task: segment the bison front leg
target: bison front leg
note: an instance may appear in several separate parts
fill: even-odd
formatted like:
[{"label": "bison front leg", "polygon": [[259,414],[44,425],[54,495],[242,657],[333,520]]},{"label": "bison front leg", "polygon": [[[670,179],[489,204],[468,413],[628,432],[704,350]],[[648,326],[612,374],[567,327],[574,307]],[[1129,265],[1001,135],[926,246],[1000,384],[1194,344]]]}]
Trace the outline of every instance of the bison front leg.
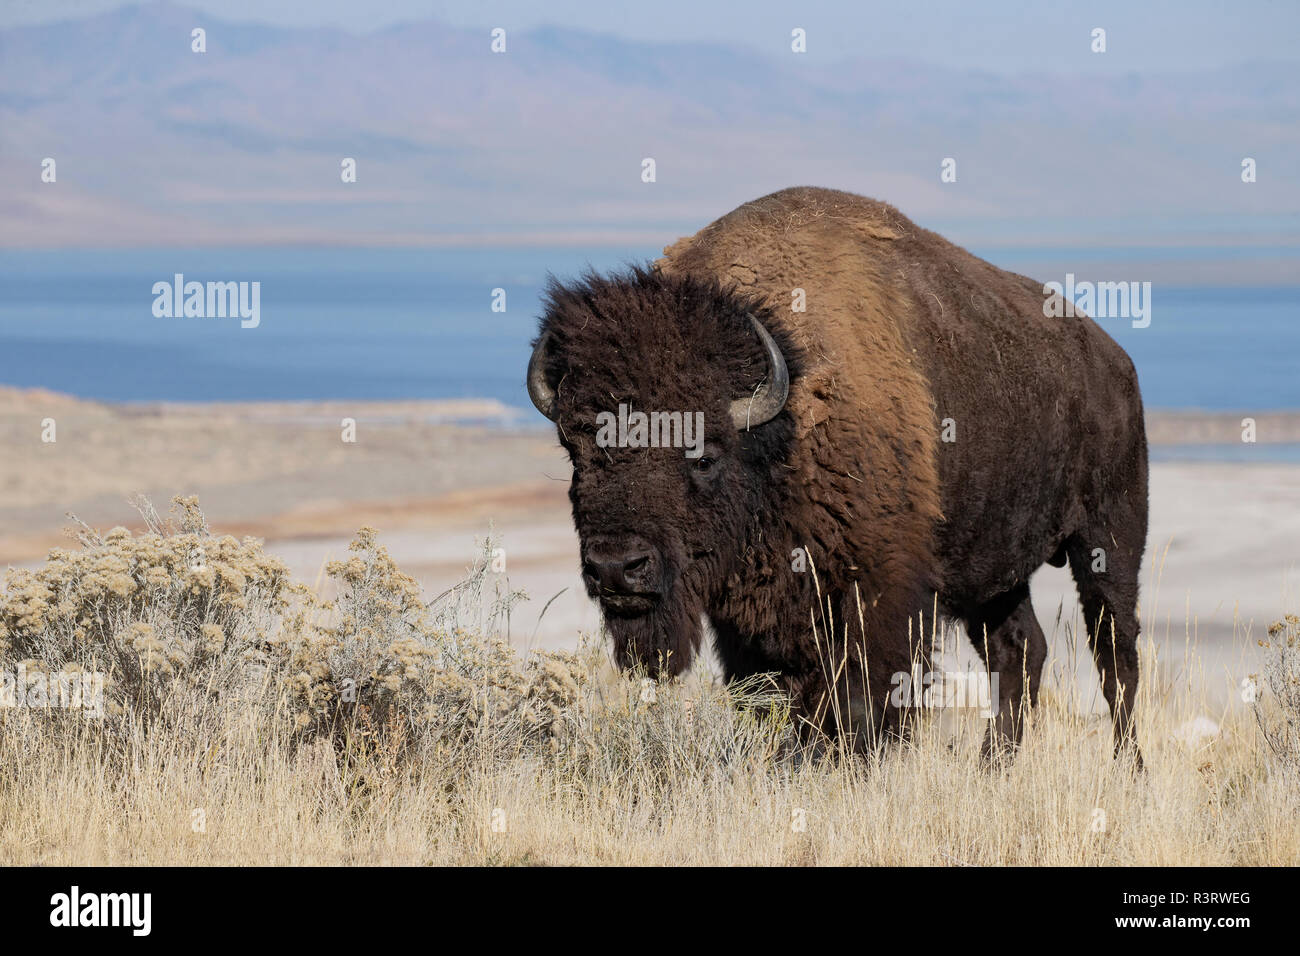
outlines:
[{"label": "bison front leg", "polygon": [[990,762],[1016,749],[1022,739],[1026,691],[1030,707],[1036,706],[1043,667],[1047,653],[1046,640],[1032,607],[1028,585],[1023,583],[978,608],[966,621],[968,635],[987,667],[991,684],[995,681],[998,694],[997,710],[987,732],[983,746],[983,758]]},{"label": "bison front leg", "polygon": [[868,649],[861,641],[851,641],[847,649],[843,641],[833,642],[814,670],[789,678],[797,713],[809,732],[840,743],[848,751],[866,755],[879,752],[886,744],[907,739],[924,704],[925,686],[916,680],[930,671],[930,658],[925,648],[910,643],[905,636],[905,625],[899,625],[897,642],[880,642]]}]

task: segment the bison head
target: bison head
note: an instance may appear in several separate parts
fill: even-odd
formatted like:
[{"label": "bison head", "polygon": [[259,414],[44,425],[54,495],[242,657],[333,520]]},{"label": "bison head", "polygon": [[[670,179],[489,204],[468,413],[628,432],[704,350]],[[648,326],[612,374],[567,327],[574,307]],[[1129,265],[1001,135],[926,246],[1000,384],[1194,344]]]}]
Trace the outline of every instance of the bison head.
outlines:
[{"label": "bison head", "polygon": [[635,268],[612,278],[589,275],[574,284],[551,282],[528,374],[529,394],[540,411],[553,421],[573,466],[570,497],[581,546],[582,575],[589,594],[600,602],[620,666],[644,665],[653,676],[680,674],[688,667],[701,639],[701,619],[737,581],[738,572],[766,548],[763,529],[777,511],[793,438],[793,423],[784,403],[801,364],[790,337],[761,304],[711,281]]}]

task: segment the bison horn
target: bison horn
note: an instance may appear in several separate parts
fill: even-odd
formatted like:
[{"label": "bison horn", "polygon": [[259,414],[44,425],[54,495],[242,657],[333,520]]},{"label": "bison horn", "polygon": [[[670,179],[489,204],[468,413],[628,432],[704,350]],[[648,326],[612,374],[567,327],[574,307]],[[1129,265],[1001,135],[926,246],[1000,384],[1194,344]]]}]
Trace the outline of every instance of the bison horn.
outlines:
[{"label": "bison horn", "polygon": [[736,428],[745,430],[762,425],[776,416],[785,406],[789,389],[789,373],[784,357],[779,347],[766,329],[751,313],[749,318],[765,349],[769,371],[768,377],[748,396],[734,400],[730,406],[730,412]]},{"label": "bison horn", "polygon": [[528,368],[527,383],[530,398],[539,411],[549,419],[555,420],[556,395],[546,379],[544,357],[550,333],[546,331],[539,339],[533,351]]}]

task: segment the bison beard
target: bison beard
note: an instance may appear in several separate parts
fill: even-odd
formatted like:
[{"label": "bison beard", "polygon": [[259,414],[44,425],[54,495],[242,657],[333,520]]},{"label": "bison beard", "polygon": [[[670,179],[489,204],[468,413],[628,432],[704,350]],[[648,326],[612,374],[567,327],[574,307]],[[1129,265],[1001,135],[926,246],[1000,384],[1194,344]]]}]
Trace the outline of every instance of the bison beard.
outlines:
[{"label": "bison beard", "polygon": [[655,679],[678,676],[688,668],[702,641],[701,616],[704,612],[703,604],[691,594],[671,595],[647,612],[635,615],[606,614],[606,626],[612,639],[616,663],[623,669],[642,667]]},{"label": "bison beard", "polygon": [[[906,709],[889,700],[897,676],[928,667],[925,650],[935,615],[961,622],[1000,687],[997,712],[986,739],[986,753],[1019,743],[1025,707],[1035,704],[1047,645],[1030,605],[1028,577],[1045,562],[1069,562],[1114,725],[1115,748],[1137,751],[1132,719],[1137,680],[1137,578],[1146,535],[1147,465],[1141,401],[1131,361],[1090,318],[1047,318],[1042,285],[995,268],[915,225],[886,204],[839,192],[801,187],[755,200],[669,248],[653,268],[551,286],[527,377],[532,401],[553,421],[575,468],[570,493],[587,591],[602,604],[620,667],[645,666],[653,676],[675,676],[687,669],[702,641],[701,617],[712,624],[715,651],[729,680],[772,673],[789,694],[803,730],[854,730],[856,743],[905,726]],[[673,448],[604,447],[594,422],[623,403],[644,411],[704,413],[706,448],[697,462]],[[791,310],[792,290],[804,290],[807,311]],[[1106,553],[1107,571],[1094,570],[1097,549]]]}]

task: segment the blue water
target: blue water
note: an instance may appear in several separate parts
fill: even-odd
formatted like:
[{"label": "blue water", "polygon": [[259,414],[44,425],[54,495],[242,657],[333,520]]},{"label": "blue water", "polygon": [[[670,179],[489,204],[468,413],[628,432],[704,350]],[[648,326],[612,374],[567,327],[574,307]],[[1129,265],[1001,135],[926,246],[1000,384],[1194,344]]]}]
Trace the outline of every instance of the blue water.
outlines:
[{"label": "blue water", "polygon": [[[645,250],[515,251],[206,249],[192,250],[0,253],[0,383],[48,388],[90,398],[119,401],[489,397],[530,408],[523,384],[529,341],[535,333],[538,299],[548,268],[563,277],[587,267],[608,268],[648,254]],[[262,317],[258,328],[242,329],[237,318],[154,318],[152,286],[179,272],[196,281],[260,281]],[[506,312],[491,312],[493,288],[506,289]]]},{"label": "blue water", "polygon": [[[657,248],[433,250],[241,249],[0,252],[0,385],[39,386],[91,398],[116,401],[491,397],[526,409],[523,375],[546,273],[569,278],[589,266],[602,270],[655,257]],[[1133,330],[1128,319],[1100,320],[1134,359],[1149,407],[1258,411],[1300,407],[1300,287],[1180,288],[1155,284],[1151,327]],[[261,326],[241,329],[238,319],[154,318],[151,287],[180,271],[190,281],[261,281]],[[492,312],[492,288],[506,289],[507,311]]]}]

